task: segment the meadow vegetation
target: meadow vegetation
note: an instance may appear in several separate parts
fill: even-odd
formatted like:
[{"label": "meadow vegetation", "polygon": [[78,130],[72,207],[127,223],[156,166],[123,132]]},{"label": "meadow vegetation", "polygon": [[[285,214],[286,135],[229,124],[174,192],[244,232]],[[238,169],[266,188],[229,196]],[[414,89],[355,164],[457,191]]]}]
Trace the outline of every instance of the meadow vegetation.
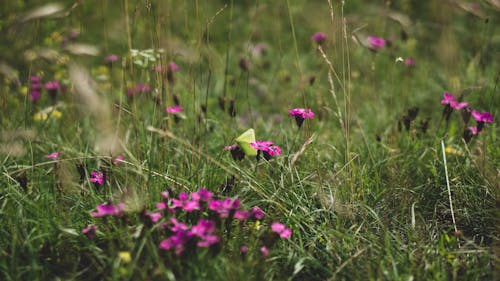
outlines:
[{"label": "meadow vegetation", "polygon": [[175,1],[23,1],[13,0],[0,3],[0,155],[1,165],[0,191],[0,280],[496,280],[499,266],[500,144],[498,137],[500,58],[499,1],[308,1],[304,0],[266,1]]}]

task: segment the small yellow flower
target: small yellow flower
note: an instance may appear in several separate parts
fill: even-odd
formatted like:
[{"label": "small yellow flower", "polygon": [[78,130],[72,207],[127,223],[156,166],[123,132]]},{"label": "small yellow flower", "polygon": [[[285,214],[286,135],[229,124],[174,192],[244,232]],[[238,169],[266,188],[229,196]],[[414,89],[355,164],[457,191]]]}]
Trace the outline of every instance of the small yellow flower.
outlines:
[{"label": "small yellow flower", "polygon": [[50,117],[56,118],[57,119],[61,119],[62,115],[62,113],[58,110],[53,110],[50,115]]},{"label": "small yellow flower", "polygon": [[445,148],[445,152],[447,155],[460,156],[462,155],[462,152],[450,146],[449,146]]},{"label": "small yellow flower", "polygon": [[131,253],[128,251],[120,251],[118,255],[120,260],[124,263],[130,263],[132,259],[131,257]]},{"label": "small yellow flower", "polygon": [[28,88],[25,86],[23,86],[19,88],[19,92],[24,95],[27,95],[28,93]]},{"label": "small yellow flower", "polygon": [[254,226],[253,226],[256,231],[260,230],[261,226],[260,223],[261,222],[257,220],[256,222],[255,220]]},{"label": "small yellow flower", "polygon": [[39,112],[33,115],[35,116],[33,117],[34,121],[43,121],[47,120],[48,116],[48,114],[43,112]]}]

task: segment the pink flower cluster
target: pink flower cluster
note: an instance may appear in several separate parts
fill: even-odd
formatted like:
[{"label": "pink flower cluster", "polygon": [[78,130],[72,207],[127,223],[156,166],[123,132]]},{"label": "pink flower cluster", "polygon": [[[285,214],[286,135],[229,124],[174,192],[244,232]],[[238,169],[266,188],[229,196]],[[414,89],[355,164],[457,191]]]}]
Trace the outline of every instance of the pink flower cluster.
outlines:
[{"label": "pink flower cluster", "polygon": [[325,33],[321,32],[315,32],[310,38],[311,40],[315,42],[319,45],[321,45],[325,42],[327,37]]},{"label": "pink flower cluster", "polygon": [[31,101],[34,102],[38,101],[40,99],[41,95],[41,88],[42,90],[41,82],[41,78],[38,76],[35,75],[30,77],[30,91],[29,96]]},{"label": "pink flower cluster", "polygon": [[[239,226],[241,231],[254,231],[253,228],[245,226],[245,222],[261,221],[265,215],[262,209],[257,206],[247,209],[242,207],[238,198],[216,198],[214,194],[205,188],[201,188],[197,191],[189,193],[183,192],[176,197],[171,197],[168,191],[161,192],[161,201],[156,204],[156,212],[143,211],[141,218],[146,218],[145,225],[152,227],[154,223],[157,230],[165,235],[159,244],[159,249],[171,251],[178,255],[190,248],[208,248],[220,243],[222,233],[228,238],[233,224]],[[272,235],[271,242],[266,242],[261,238],[254,240],[261,245],[256,245],[256,250],[265,256],[269,255],[270,248],[279,238],[288,239],[292,236],[292,230],[279,222],[273,222],[268,229],[263,227],[264,235]],[[96,206],[97,211],[91,213],[91,217],[115,217],[124,215],[125,206],[123,202],[116,205],[107,203]],[[97,225],[88,225],[82,229],[82,233],[90,239],[94,237],[97,229]],[[250,249],[246,244],[240,247],[241,253],[245,253]]]},{"label": "pink flower cluster", "polygon": [[[258,151],[258,153],[262,152],[266,160],[269,160],[272,156],[276,156],[281,155],[281,148],[278,146],[274,145],[272,141],[258,141],[254,142],[249,143],[254,149]],[[259,153],[258,156],[260,155]]]},{"label": "pink flower cluster", "polygon": [[95,171],[91,173],[91,177],[89,179],[90,182],[95,183],[101,185],[104,183],[104,179],[105,177],[103,173],[101,172],[95,172]]},{"label": "pink flower cluster", "polygon": [[385,47],[386,43],[386,41],[384,38],[373,36],[368,36],[368,41],[370,45],[370,46],[373,50],[377,50],[382,48]]},{"label": "pink flower cluster", "polygon": [[124,212],[125,207],[124,203],[120,203],[116,206],[112,204],[108,203],[106,204],[101,204],[96,207],[97,211],[98,212],[92,212],[91,215],[93,217],[118,216],[120,215]]},{"label": "pink flower cluster", "polygon": [[166,112],[170,114],[176,114],[182,111],[183,111],[183,107],[178,105],[174,105],[176,106],[167,107],[166,110]]},{"label": "pink flower cluster", "polygon": [[492,114],[488,112],[481,112],[474,110],[469,107],[469,103],[458,100],[452,93],[445,92],[441,101],[441,104],[446,105],[443,112],[443,115],[448,122],[450,115],[454,110],[461,111],[464,122],[466,124],[472,115],[476,122],[476,126],[471,126],[466,128],[464,132],[464,138],[468,143],[473,136],[481,133],[486,123],[491,123],[495,120]]}]

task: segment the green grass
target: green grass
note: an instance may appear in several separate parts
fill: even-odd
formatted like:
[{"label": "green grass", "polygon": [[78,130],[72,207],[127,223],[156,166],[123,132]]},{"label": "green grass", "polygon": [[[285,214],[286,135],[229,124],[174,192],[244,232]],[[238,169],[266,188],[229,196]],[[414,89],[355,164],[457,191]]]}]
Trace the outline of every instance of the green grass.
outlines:
[{"label": "green grass", "polygon": [[[495,280],[498,276],[498,207],[500,148],[497,119],[466,144],[462,137],[465,124],[455,111],[447,123],[442,117],[443,106],[440,102],[443,92],[451,92],[469,102],[474,109],[491,112],[498,120],[500,103],[498,97],[498,12],[490,0],[482,2],[479,17],[451,3],[401,1],[385,6],[360,0],[346,1],[299,1],[102,1],[61,1],[64,13],[23,20],[28,11],[43,4],[38,1],[8,1],[0,5],[1,122],[0,149],[2,175],[0,184],[0,280]],[[267,214],[262,222],[219,222],[217,233],[221,242],[209,249],[189,245],[181,255],[158,248],[167,233],[145,216],[161,199],[160,192],[170,190],[172,196],[195,191],[203,186],[221,198],[239,198],[244,209],[259,206]],[[254,128],[257,140],[271,140],[282,148],[282,154],[268,161],[251,157],[236,162],[224,148],[248,128]],[[34,114],[54,104],[45,90],[36,104],[29,100],[29,75],[40,75],[43,82],[58,79],[68,90],[55,99],[62,117],[52,116],[44,120],[35,120]],[[63,42],[73,28],[80,32],[74,43],[90,44],[101,52],[96,56],[72,53]],[[92,218],[97,204],[125,202],[125,213],[118,217]],[[354,40],[371,35],[394,39],[391,46],[375,53]],[[298,107],[312,108],[316,118],[306,120],[300,130],[286,110]],[[268,227],[275,221],[281,221],[294,232],[289,239],[273,239]],[[398,121],[412,106],[420,109],[409,130],[398,128]],[[156,65],[166,66],[172,60],[182,68],[171,78],[150,69]],[[386,16],[391,10],[411,18],[411,27],[403,27]],[[176,217],[193,225],[211,212],[180,214]],[[152,92],[127,96],[126,90],[140,83],[152,86]],[[320,51],[310,37],[316,31],[324,31],[329,38]],[[164,111],[178,99],[184,109],[178,120]],[[91,171],[105,171],[106,183],[100,186],[90,183]],[[448,148],[446,159],[453,210],[450,206],[441,142]],[[89,240],[80,230],[91,223],[99,227],[95,237]],[[116,53],[121,59],[110,68],[104,64],[104,55]],[[130,50],[155,50],[146,63],[143,56],[132,57]],[[264,42],[268,49],[260,56],[252,55],[250,48]],[[415,57],[416,65],[409,68],[396,58]],[[63,152],[57,161],[43,157],[54,151]],[[258,248],[270,244],[270,254],[263,257]],[[239,66],[241,58],[250,62],[247,72]],[[418,126],[428,119],[428,130],[424,134]],[[117,165],[111,164],[118,154],[126,159]],[[242,245],[250,247],[246,256],[239,253]],[[235,116],[230,116],[230,103],[234,103]],[[129,252],[130,262],[119,254]],[[57,55],[47,58],[48,49]],[[400,37],[404,28],[408,39]]]}]

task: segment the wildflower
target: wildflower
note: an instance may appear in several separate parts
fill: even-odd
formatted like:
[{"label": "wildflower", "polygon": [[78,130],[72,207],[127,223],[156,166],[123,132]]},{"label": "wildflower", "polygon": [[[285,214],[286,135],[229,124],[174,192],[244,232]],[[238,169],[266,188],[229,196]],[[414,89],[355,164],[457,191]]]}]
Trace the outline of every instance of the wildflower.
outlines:
[{"label": "wildflower", "polygon": [[372,36],[368,36],[368,40],[371,47],[371,48],[375,50],[383,48],[386,44],[386,40],[380,37]]},{"label": "wildflower", "polygon": [[251,214],[255,219],[259,220],[263,218],[264,217],[264,213],[262,209],[261,209],[257,206],[253,206],[251,210]]},{"label": "wildflower", "polygon": [[250,144],[255,150],[260,151],[268,151],[270,146],[274,143],[270,141],[257,141],[255,142],[251,142]]},{"label": "wildflower", "polygon": [[193,200],[199,201],[208,202],[212,199],[213,193],[204,188],[202,188],[196,192],[191,193],[191,196]]},{"label": "wildflower", "polygon": [[168,67],[169,71],[174,72],[180,71],[180,68],[175,62],[171,61],[168,63]]},{"label": "wildflower", "polygon": [[97,228],[97,226],[93,225],[88,225],[82,229],[82,233],[89,239],[92,239],[95,235]]},{"label": "wildflower", "polygon": [[119,163],[124,161],[124,157],[122,155],[118,155],[114,160],[113,163],[115,166],[119,164]]},{"label": "wildflower", "polygon": [[445,152],[447,155],[460,156],[463,154],[458,150],[450,146],[449,146],[445,148]]},{"label": "wildflower", "polygon": [[119,57],[115,54],[111,54],[107,55],[104,59],[105,63],[109,66],[111,67],[113,64],[114,63],[118,61]]},{"label": "wildflower", "polygon": [[477,123],[477,131],[478,133],[481,132],[486,122],[487,123],[492,123],[494,120],[492,113],[486,112],[481,113],[475,110],[471,113]]},{"label": "wildflower", "polygon": [[454,101],[455,101],[455,96],[453,94],[446,92],[444,92],[443,97],[442,101],[441,99],[441,104],[449,104]]},{"label": "wildflower", "polygon": [[131,258],[131,253],[128,251],[120,251],[118,254],[119,259],[124,263],[130,263],[132,259]]},{"label": "wildflower", "polygon": [[468,103],[466,102],[460,102],[454,101],[450,101],[450,103],[449,104],[451,108],[458,110],[460,110],[467,107],[468,105]]},{"label": "wildflower", "polygon": [[468,130],[474,135],[478,135],[480,132],[477,127],[468,127],[467,130]]},{"label": "wildflower", "polygon": [[404,64],[409,67],[412,67],[416,65],[416,60],[412,58],[405,58],[403,61]]},{"label": "wildflower", "polygon": [[281,148],[279,146],[273,145],[272,147],[271,145],[265,153],[269,154],[269,156],[281,155]]},{"label": "wildflower", "polygon": [[297,108],[289,110],[288,111],[290,115],[291,116],[295,117],[296,122],[299,128],[301,127],[303,123],[306,118],[312,119],[314,118],[314,114],[311,109],[300,108]]},{"label": "wildflower", "polygon": [[246,245],[242,245],[240,248],[240,252],[242,253],[246,253],[248,251],[248,247]]},{"label": "wildflower", "polygon": [[96,184],[102,185],[104,182],[104,174],[101,172],[92,172],[91,174],[91,178],[89,178],[89,181],[93,183],[98,183]]},{"label": "wildflower", "polygon": [[151,221],[154,223],[158,222],[162,217],[161,213],[157,212],[153,213],[149,212],[146,212],[146,216],[150,217]]},{"label": "wildflower", "polygon": [[312,40],[318,44],[318,45],[322,45],[326,40],[327,37],[325,33],[321,32],[316,32],[309,38]]},{"label": "wildflower", "polygon": [[44,156],[46,158],[52,159],[55,160],[60,156],[61,152],[53,152],[49,154]]},{"label": "wildflower", "polygon": [[119,203],[118,206],[113,205],[113,204],[108,203],[106,204],[102,204],[97,206],[97,212],[92,212],[91,215],[93,217],[113,216],[117,216],[121,215],[124,210],[125,206],[123,203]]},{"label": "wildflower", "polygon": [[40,99],[41,95],[41,93],[39,91],[33,90],[29,92],[31,93],[30,94],[29,96],[31,101],[34,102],[35,102]]},{"label": "wildflower", "polygon": [[174,114],[178,113],[182,111],[183,111],[183,107],[179,106],[170,106],[172,107],[167,107],[166,109],[167,113]]},{"label": "wildflower", "polygon": [[57,97],[58,92],[60,89],[60,85],[58,81],[56,80],[52,81],[50,81],[46,82],[44,86],[53,102],[55,102],[55,100]]},{"label": "wildflower", "polygon": [[491,113],[487,112],[480,113],[480,112],[474,110],[473,112],[472,110],[472,115],[477,122],[490,123],[492,123],[494,120],[493,116]]},{"label": "wildflower", "polygon": [[266,246],[262,246],[260,249],[260,251],[263,256],[267,256],[269,255],[269,251],[267,247]]},{"label": "wildflower", "polygon": [[245,152],[240,148],[238,144],[234,144],[230,146],[225,146],[223,150],[226,151],[230,151],[232,157],[236,162],[236,160],[241,161],[245,156]]},{"label": "wildflower", "polygon": [[234,218],[241,221],[248,219],[248,218],[250,214],[250,212],[246,210],[237,210],[234,215]]},{"label": "wildflower", "polygon": [[288,239],[291,235],[292,233],[291,229],[287,228],[286,227],[285,225],[279,222],[274,222],[271,224],[271,228],[273,232],[277,233],[280,237],[284,239]]}]

